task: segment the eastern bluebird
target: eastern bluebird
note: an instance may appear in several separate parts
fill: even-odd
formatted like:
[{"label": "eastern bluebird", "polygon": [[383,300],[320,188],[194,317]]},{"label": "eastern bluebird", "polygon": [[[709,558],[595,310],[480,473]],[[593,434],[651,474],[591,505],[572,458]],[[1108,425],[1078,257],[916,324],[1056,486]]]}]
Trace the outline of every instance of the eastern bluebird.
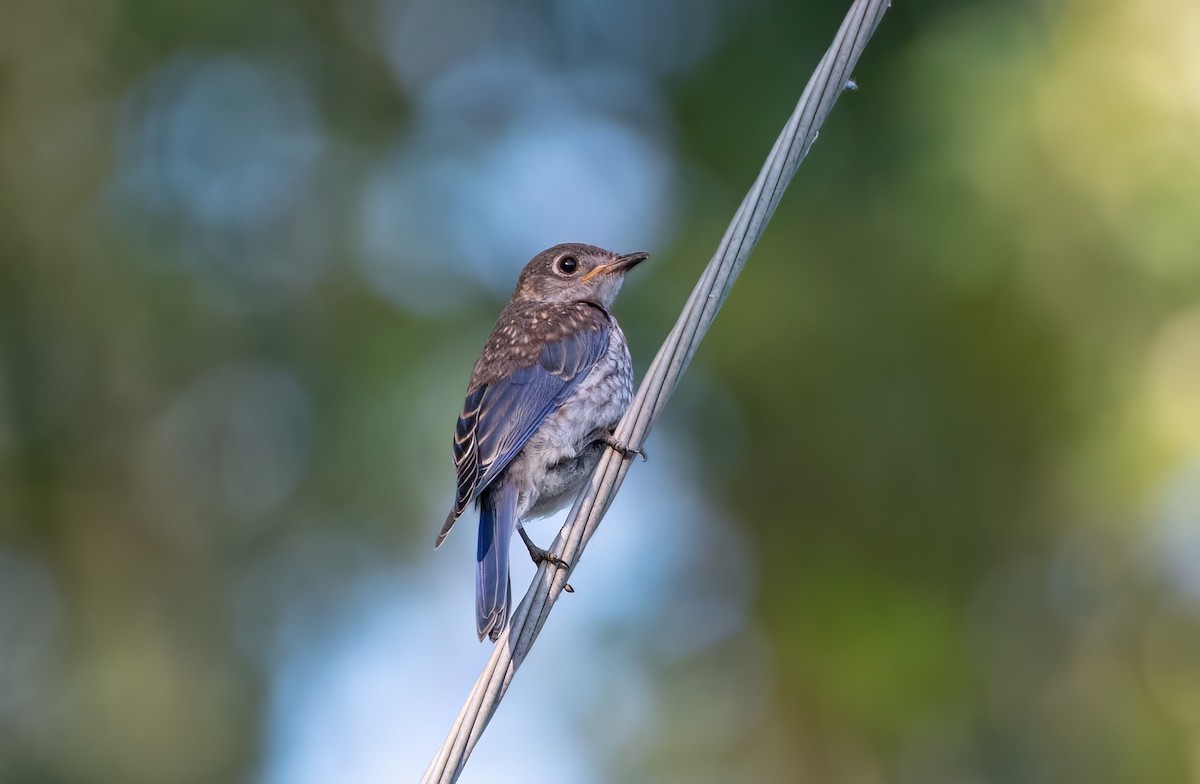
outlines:
[{"label": "eastern bluebird", "polygon": [[626,272],[649,256],[641,252],[619,255],[591,245],[572,243],[557,245],[536,255],[521,272],[515,291],[498,320],[474,368],[454,436],[453,453],[458,475],[455,501],[434,544],[439,547],[458,518],[472,501],[479,501],[476,583],[477,632],[496,641],[506,624],[511,598],[509,579],[509,543],[514,529],[519,532],[535,562],[561,560],[534,545],[523,529],[523,520],[551,514],[572,502],[607,445],[629,455],[636,453],[613,440],[612,430],[632,400],[632,365],[625,337],[609,310]]}]

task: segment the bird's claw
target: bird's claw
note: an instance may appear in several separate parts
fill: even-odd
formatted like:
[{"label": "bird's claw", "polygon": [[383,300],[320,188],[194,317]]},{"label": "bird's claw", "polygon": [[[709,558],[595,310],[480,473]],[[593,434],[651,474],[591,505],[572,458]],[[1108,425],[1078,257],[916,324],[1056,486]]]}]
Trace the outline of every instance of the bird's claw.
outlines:
[{"label": "bird's claw", "polygon": [[[568,562],[560,556],[538,547],[528,540],[526,540],[527,548],[535,566],[539,566],[543,562],[548,562],[559,568],[566,569],[570,566]],[[568,583],[564,583],[564,590],[568,593],[574,593],[574,588]]]},{"label": "bird's claw", "polygon": [[560,568],[570,568],[570,563],[560,556],[537,546],[531,539],[521,526],[517,528],[518,532],[524,543],[535,566],[539,566],[543,562],[548,562]]},{"label": "bird's claw", "polygon": [[532,545],[529,549],[530,555],[535,565],[539,566],[543,562],[548,562],[559,568],[569,568],[570,564],[560,556],[543,549]]},{"label": "bird's claw", "polygon": [[604,434],[599,440],[614,450],[621,454],[624,459],[630,459],[635,456],[640,456],[645,463],[648,459],[645,450],[632,448],[617,439],[611,434]]}]

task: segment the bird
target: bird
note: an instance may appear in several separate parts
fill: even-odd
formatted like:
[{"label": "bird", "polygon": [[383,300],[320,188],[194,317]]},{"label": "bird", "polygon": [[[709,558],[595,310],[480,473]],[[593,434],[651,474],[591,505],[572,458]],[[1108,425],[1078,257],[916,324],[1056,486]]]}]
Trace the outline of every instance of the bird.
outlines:
[{"label": "bird", "polygon": [[648,258],[645,252],[617,254],[589,244],[565,243],[540,252],[526,264],[473,369],[453,437],[453,455],[457,481],[454,501],[434,545],[441,546],[453,526],[473,501],[479,512],[476,557],[476,614],[478,639],[499,639],[510,611],[509,548],[514,529],[519,533],[536,565],[547,560],[561,567],[568,565],[559,557],[535,545],[523,528],[524,521],[551,514],[572,502],[607,448],[614,448],[626,458],[642,453],[614,440],[613,429],[632,401],[632,362],[626,339],[610,309],[628,271]]}]

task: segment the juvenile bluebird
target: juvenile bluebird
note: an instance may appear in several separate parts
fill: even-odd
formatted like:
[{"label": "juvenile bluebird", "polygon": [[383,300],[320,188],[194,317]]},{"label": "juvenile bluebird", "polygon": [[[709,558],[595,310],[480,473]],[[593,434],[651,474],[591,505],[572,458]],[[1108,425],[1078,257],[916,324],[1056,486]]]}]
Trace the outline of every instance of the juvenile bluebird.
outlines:
[{"label": "juvenile bluebird", "polygon": [[642,252],[619,255],[588,244],[561,244],[537,254],[522,270],[514,293],[498,319],[473,370],[452,446],[458,481],[455,500],[434,545],[439,547],[455,522],[473,500],[479,503],[476,582],[476,609],[478,638],[498,639],[506,624],[511,598],[509,578],[509,542],[514,529],[519,532],[535,563],[547,560],[562,564],[559,558],[534,545],[522,527],[525,520],[550,514],[572,502],[608,445],[628,456],[636,453],[613,440],[612,430],[632,401],[632,365],[625,337],[609,310],[627,272],[649,256]]}]

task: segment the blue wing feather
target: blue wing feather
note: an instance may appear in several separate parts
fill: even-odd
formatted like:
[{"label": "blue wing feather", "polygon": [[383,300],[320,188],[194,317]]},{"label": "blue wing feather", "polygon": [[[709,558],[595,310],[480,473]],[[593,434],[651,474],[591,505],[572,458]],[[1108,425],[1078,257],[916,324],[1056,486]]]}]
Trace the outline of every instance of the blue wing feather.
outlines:
[{"label": "blue wing feather", "polygon": [[536,363],[479,386],[468,393],[455,433],[454,456],[458,474],[458,482],[455,502],[437,539],[439,546],[456,519],[503,470],[520,451],[549,414],[559,408],[607,350],[610,331],[606,325],[601,329],[581,330],[560,341],[546,343]]}]

